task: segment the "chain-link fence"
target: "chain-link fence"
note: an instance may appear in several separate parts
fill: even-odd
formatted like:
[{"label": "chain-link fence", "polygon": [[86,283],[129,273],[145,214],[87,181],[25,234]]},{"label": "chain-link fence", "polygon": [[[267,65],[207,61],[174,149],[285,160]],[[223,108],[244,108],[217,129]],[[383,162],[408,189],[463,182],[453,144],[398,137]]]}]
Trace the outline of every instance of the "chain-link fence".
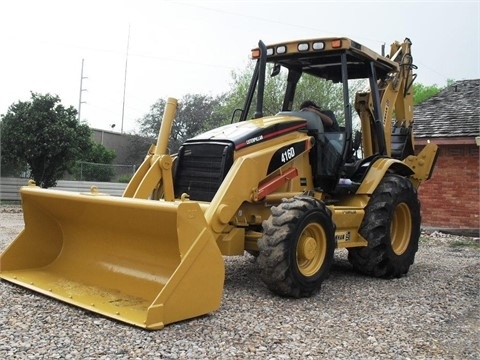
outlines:
[{"label": "chain-link fence", "polygon": [[77,161],[73,169],[72,176],[74,180],[83,181],[92,181],[115,182],[128,182],[136,171],[136,165],[108,164],[101,164],[82,161]]}]

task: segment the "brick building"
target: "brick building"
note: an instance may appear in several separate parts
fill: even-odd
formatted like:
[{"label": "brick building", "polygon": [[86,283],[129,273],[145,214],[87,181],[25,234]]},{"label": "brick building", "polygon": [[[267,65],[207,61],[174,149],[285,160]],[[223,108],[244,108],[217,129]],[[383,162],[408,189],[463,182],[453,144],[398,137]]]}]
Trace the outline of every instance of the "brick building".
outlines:
[{"label": "brick building", "polygon": [[420,186],[419,195],[422,205],[422,220],[423,226],[444,229],[448,231],[460,229],[477,235],[480,228],[480,178],[479,174],[480,124],[480,79],[458,81],[448,87],[435,96],[415,107],[415,135],[416,147],[420,149],[429,141],[439,145],[439,154],[432,178]]}]

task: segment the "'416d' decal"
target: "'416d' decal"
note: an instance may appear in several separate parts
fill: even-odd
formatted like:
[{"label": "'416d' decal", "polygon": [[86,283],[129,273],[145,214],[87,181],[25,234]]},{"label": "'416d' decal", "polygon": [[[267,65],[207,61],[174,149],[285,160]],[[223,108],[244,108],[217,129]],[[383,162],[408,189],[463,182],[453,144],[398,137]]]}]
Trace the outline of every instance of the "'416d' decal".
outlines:
[{"label": "'416d' decal", "polygon": [[300,141],[300,142],[293,144],[288,145],[281,148],[276,151],[273,155],[268,168],[268,173],[270,173],[277,169],[286,163],[290,161],[302,153],[306,150],[306,141]]},{"label": "'416d' decal", "polygon": [[284,163],[294,158],[295,156],[295,148],[292,146],[285,151],[281,153],[281,162]]}]

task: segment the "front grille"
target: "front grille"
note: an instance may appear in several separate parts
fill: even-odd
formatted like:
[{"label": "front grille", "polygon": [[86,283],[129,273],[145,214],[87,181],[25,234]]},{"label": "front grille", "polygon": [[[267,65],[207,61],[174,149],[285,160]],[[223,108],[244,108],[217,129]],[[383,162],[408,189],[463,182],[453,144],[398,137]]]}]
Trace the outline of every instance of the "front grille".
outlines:
[{"label": "front grille", "polygon": [[180,197],[182,193],[187,193],[192,200],[205,201],[211,201],[216,193],[231,166],[233,162],[233,144],[229,143],[207,142],[189,143],[185,144],[180,148],[177,159],[174,178],[175,188],[175,196]]}]

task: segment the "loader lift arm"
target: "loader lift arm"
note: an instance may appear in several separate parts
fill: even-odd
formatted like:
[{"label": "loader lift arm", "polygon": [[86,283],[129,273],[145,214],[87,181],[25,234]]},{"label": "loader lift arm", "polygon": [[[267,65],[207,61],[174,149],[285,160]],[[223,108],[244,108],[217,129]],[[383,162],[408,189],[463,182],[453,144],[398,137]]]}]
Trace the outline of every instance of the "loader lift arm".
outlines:
[{"label": "loader lift arm", "polygon": [[147,199],[151,197],[159,200],[161,193],[166,201],[174,201],[174,192],[172,170],[173,160],[171,156],[167,154],[168,140],[178,104],[177,100],[173,98],[168,98],[162,121],[156,146],[151,147],[145,159],[127,186],[123,194],[123,197],[142,199]]}]

